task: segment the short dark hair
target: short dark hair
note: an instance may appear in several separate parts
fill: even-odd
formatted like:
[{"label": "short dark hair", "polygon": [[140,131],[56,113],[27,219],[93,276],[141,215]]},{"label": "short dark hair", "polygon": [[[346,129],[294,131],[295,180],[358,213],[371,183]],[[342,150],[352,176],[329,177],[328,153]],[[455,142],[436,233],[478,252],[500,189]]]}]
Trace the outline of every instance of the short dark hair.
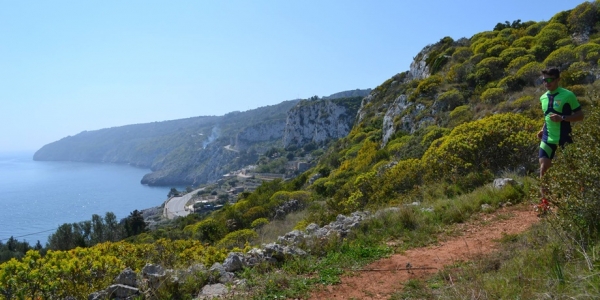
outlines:
[{"label": "short dark hair", "polygon": [[559,78],[560,77],[560,73],[559,69],[555,67],[552,67],[541,71],[541,74],[547,76],[551,76],[555,78]]}]

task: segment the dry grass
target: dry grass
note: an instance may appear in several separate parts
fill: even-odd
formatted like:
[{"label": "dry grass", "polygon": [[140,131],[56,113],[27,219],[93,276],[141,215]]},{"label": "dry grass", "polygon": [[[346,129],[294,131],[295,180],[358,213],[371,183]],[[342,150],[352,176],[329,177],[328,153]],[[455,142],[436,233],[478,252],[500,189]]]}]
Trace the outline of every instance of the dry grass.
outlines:
[{"label": "dry grass", "polygon": [[309,211],[305,210],[300,211],[288,214],[283,220],[274,220],[267,224],[257,230],[258,235],[257,239],[252,241],[252,245],[253,244],[257,245],[270,243],[276,241],[279,236],[282,236],[291,231],[299,222],[307,217],[308,212]]}]

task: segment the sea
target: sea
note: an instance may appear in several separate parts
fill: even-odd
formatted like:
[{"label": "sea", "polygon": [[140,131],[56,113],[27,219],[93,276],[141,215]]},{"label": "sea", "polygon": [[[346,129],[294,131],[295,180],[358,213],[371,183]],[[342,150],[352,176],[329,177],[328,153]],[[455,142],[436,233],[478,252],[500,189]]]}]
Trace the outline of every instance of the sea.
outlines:
[{"label": "sea", "polygon": [[139,182],[151,170],[118,164],[106,164],[71,162],[55,162],[33,161],[33,152],[0,152],[0,241],[4,243],[11,237],[27,242],[32,246],[39,241],[44,247],[49,237],[62,224],[91,220],[94,213],[104,218],[106,212],[113,212],[119,220],[128,216],[133,211],[162,205],[166,199],[171,187],[154,187],[143,185]]}]

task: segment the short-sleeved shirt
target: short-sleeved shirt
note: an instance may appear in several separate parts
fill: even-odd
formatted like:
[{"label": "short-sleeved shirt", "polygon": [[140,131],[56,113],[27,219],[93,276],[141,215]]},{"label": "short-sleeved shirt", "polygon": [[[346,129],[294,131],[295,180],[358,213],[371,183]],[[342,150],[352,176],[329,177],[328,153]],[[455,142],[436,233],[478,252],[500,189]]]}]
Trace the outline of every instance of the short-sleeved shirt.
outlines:
[{"label": "short-sleeved shirt", "polygon": [[543,132],[542,141],[549,144],[554,144],[563,145],[568,142],[572,141],[570,136],[571,130],[571,126],[570,122],[563,121],[559,122],[555,122],[550,119],[550,115],[553,113],[561,115],[569,115],[581,109],[580,105],[574,93],[566,89],[560,87],[551,92],[549,91],[540,97],[541,106],[545,116],[545,124],[543,128]]}]

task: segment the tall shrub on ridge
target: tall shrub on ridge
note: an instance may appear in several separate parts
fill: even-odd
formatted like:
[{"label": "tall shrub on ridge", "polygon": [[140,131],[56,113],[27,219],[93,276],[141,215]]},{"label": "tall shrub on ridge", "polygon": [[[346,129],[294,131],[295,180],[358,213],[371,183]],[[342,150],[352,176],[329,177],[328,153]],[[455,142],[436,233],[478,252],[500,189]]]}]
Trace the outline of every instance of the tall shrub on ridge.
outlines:
[{"label": "tall shrub on ridge", "polygon": [[548,196],[552,204],[558,207],[557,214],[558,223],[577,240],[585,244],[590,241],[600,239],[600,149],[598,145],[600,141],[600,129],[598,125],[600,121],[600,106],[596,105],[586,111],[586,116],[583,122],[574,126],[573,133],[574,143],[567,146],[559,151],[553,165],[546,174],[542,184],[549,191]]},{"label": "tall shrub on ridge", "polygon": [[438,180],[442,178],[449,179],[467,175],[473,172],[480,172],[489,171],[495,173],[508,169],[524,168],[528,170],[534,169],[537,158],[535,152],[538,142],[535,134],[539,129],[541,125],[534,121],[518,114],[508,113],[492,116],[472,122],[461,124],[454,128],[450,134],[441,138],[432,144],[424,155],[422,160],[427,180]]}]

